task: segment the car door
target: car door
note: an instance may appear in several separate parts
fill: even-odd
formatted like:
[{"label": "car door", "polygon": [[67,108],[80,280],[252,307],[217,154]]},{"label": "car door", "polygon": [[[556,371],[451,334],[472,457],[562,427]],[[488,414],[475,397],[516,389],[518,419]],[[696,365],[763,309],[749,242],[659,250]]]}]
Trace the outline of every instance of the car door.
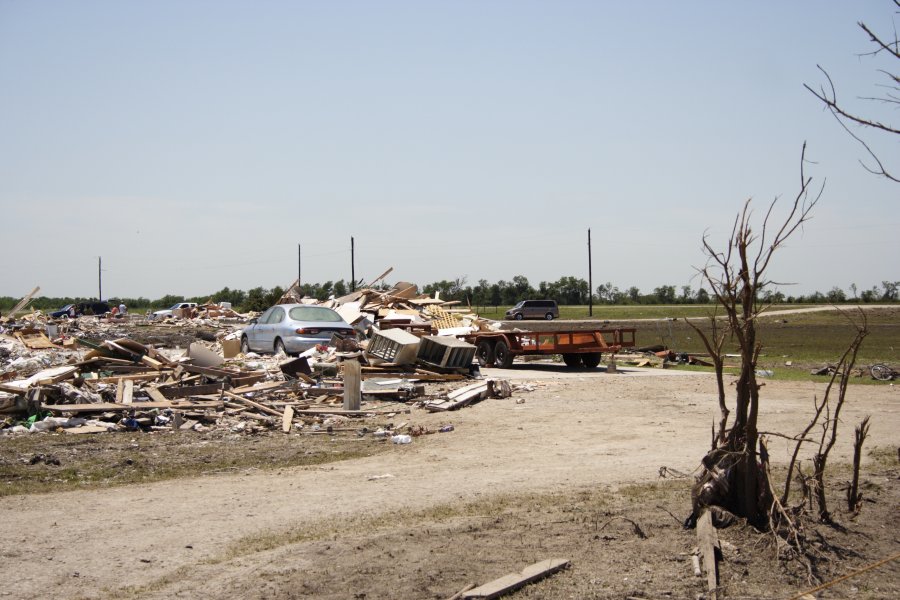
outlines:
[{"label": "car door", "polygon": [[284,320],[285,312],[281,306],[276,306],[269,309],[264,315],[266,317],[265,321],[260,323],[258,335],[259,349],[264,352],[274,352],[274,342],[279,324]]},{"label": "car door", "polygon": [[272,307],[267,310],[259,317],[257,318],[256,323],[245,329],[245,334],[247,337],[250,348],[255,351],[260,351],[263,346],[265,324],[275,307]]}]

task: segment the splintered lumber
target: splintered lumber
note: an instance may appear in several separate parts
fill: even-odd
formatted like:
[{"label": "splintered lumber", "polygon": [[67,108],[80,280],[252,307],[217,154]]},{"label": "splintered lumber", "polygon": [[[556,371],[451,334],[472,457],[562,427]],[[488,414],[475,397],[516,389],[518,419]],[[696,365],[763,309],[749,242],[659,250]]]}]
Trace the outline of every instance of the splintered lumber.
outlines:
[{"label": "splintered lumber", "polygon": [[284,411],[282,418],[282,429],[284,433],[289,433],[291,429],[293,416],[294,416],[294,409],[290,406],[285,406]]},{"label": "splintered lumber", "polygon": [[133,399],[134,381],[132,380],[124,380],[124,391],[122,401],[123,404],[128,405],[132,404]]},{"label": "splintered lumber", "polygon": [[700,551],[703,557],[703,562],[707,575],[708,598],[717,599],[718,575],[717,554],[721,552],[718,538],[716,530],[713,525],[710,511],[706,510],[699,518],[697,524],[697,535]]},{"label": "splintered lumber", "polygon": [[282,417],[283,413],[277,410],[253,401],[236,394],[223,390],[224,395],[234,400],[252,407],[262,412],[275,416]]},{"label": "splintered lumber", "polygon": [[463,593],[460,598],[465,599],[474,598],[487,600],[494,599],[555,573],[569,566],[570,562],[568,559],[549,559],[530,565],[518,573],[512,573]]}]

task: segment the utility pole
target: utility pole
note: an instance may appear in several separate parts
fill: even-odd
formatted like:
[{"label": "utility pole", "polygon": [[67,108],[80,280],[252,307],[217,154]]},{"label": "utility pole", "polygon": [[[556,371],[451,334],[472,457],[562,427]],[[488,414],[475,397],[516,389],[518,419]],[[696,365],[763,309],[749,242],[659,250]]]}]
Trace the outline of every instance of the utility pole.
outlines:
[{"label": "utility pole", "polygon": [[588,258],[589,280],[589,316],[592,316],[593,297],[592,274],[591,246],[591,231],[589,227],[588,232]]},{"label": "utility pole", "polygon": [[351,291],[355,291],[356,282],[355,273],[355,242],[353,237],[351,235]]},{"label": "utility pole", "polygon": [[298,244],[298,281],[297,285],[299,290],[301,284],[302,268],[301,263],[302,257],[301,246],[302,245]]},{"label": "utility pole", "polygon": [[102,257],[98,257],[98,301],[102,301]]}]

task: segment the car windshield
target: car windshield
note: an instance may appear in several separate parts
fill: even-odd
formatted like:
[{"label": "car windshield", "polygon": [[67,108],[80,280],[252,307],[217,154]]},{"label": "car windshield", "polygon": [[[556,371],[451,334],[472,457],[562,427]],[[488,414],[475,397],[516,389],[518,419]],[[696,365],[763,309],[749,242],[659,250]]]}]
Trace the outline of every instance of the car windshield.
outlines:
[{"label": "car windshield", "polygon": [[520,302],[516,304],[513,308],[520,308],[524,306],[525,301],[520,301]]},{"label": "car windshield", "polygon": [[324,322],[341,322],[342,318],[337,313],[330,309],[324,307],[310,306],[299,306],[290,309],[289,314],[290,318],[295,321]]},{"label": "car windshield", "polygon": [[171,310],[179,309],[183,303],[179,302],[171,306],[170,309]]}]

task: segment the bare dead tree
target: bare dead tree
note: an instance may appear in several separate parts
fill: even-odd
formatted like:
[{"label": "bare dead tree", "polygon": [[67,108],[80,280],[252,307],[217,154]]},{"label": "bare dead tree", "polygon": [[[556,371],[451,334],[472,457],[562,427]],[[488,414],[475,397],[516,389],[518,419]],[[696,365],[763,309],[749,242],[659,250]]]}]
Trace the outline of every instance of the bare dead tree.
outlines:
[{"label": "bare dead tree", "polygon": [[[870,166],[861,160],[862,166],[869,172],[896,182],[900,183],[896,170],[888,171],[880,158],[867,142],[849,126],[852,125],[890,135],[900,134],[900,129],[890,124],[884,123],[872,117],[863,116],[848,108],[843,101],[839,100],[834,83],[829,73],[822,66],[817,65],[826,78],[827,85],[820,85],[817,90],[807,84],[803,84],[825,107],[847,133],[863,147],[875,166]],[[894,26],[892,41],[877,34],[863,22],[858,22],[858,26],[865,32],[875,49],[860,56],[874,57],[885,56],[891,59],[900,60],[900,38]],[[882,86],[885,91],[881,97],[860,97],[860,99],[895,108],[900,108],[900,73],[884,69],[878,69],[880,73],[888,79]],[[895,7],[900,10],[900,0],[893,0]]]},{"label": "bare dead tree", "polygon": [[[845,354],[845,359],[837,370],[836,375],[839,379],[837,400],[834,405],[833,413],[822,425],[822,434],[817,452],[813,458],[814,471],[813,475],[814,487],[818,508],[818,516],[820,521],[824,523],[831,523],[832,519],[827,507],[824,478],[828,458],[831,450],[836,442],[838,426],[840,421],[840,413],[845,403],[847,388],[860,346],[864,338],[868,335],[867,324],[863,313],[862,318],[862,324],[857,326],[857,335]],[[831,403],[827,401],[826,414],[831,412]]]},{"label": "bare dead tree", "polygon": [[[860,311],[861,324],[850,321],[856,328],[856,335],[839,360],[836,368],[832,374],[821,400],[814,396],[814,408],[813,415],[803,431],[797,438],[788,467],[783,491],[779,502],[786,506],[789,499],[793,472],[798,463],[798,457],[803,443],[810,441],[809,434],[820,422],[822,415],[826,415],[823,427],[826,433],[829,425],[834,425],[833,437],[825,452],[825,456],[822,460],[821,474],[817,466],[814,472],[812,480],[823,483],[815,490],[817,501],[822,502],[824,491],[824,470],[828,452],[833,445],[836,438],[837,417],[844,402],[849,375],[855,363],[856,356],[864,338],[868,335],[867,323],[864,312]],[[835,415],[831,417],[832,405],[832,391],[837,381],[839,389],[834,411]],[[823,433],[820,443],[820,455],[826,446]]]},{"label": "bare dead tree", "polygon": [[718,304],[723,309],[728,331],[738,345],[741,357],[740,371],[735,386],[734,422],[717,447],[704,458],[704,469],[694,494],[694,513],[688,524],[698,515],[698,508],[705,505],[716,505],[747,519],[755,525],[765,527],[772,500],[772,494],[757,454],[759,401],[759,385],[756,380],[756,368],[761,346],[757,339],[756,322],[764,307],[759,300],[761,291],[777,283],[768,279],[766,273],[774,254],[810,217],[811,212],[821,196],[822,187],[815,196],[811,195],[811,178],[805,175],[805,142],[800,163],[800,188],[781,224],[772,223],[778,198],[770,204],[757,232],[754,226],[750,200],[736,217],[725,251],[715,250],[707,234],[703,238],[703,248],[708,262],[699,272],[710,288]]},{"label": "bare dead tree", "polygon": [[713,435],[713,448],[725,442],[727,423],[730,412],[727,405],[724,377],[724,355],[723,351],[724,343],[728,336],[728,329],[718,317],[718,304],[709,318],[710,326],[709,334],[686,317],[685,322],[698,334],[713,362],[716,379],[720,414],[720,419],[718,429]]}]

